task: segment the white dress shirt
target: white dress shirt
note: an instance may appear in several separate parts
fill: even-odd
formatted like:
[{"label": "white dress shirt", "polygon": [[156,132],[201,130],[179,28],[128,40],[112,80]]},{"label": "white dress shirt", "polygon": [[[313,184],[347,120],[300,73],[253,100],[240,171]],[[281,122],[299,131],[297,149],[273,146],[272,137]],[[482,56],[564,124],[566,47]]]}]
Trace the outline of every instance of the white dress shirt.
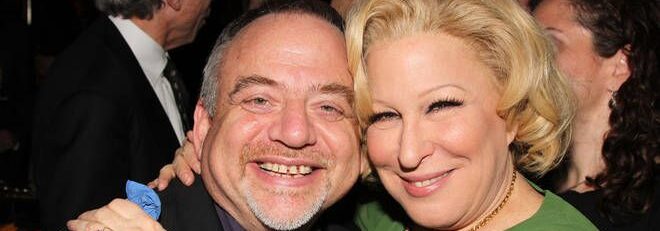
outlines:
[{"label": "white dress shirt", "polygon": [[163,75],[163,71],[167,63],[168,55],[164,49],[152,38],[131,21],[123,18],[109,16],[109,18],[118,29],[124,39],[137,59],[140,66],[157,96],[162,106],[166,113],[180,143],[185,139],[185,133],[173,93],[169,81]]}]

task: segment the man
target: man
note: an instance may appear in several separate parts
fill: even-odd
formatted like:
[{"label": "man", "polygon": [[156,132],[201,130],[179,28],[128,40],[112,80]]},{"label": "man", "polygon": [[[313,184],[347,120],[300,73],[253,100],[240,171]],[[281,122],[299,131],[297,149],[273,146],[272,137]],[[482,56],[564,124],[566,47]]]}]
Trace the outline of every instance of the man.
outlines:
[{"label": "man", "polygon": [[[192,141],[194,152],[202,158],[201,175],[206,191],[200,183],[189,188],[176,183],[159,195],[163,203],[160,223],[168,230],[279,230],[310,229],[321,213],[345,195],[357,180],[363,160],[359,153],[357,122],[352,109],[352,79],[348,71],[341,16],[326,4],[317,1],[299,0],[284,2],[270,2],[236,20],[224,30],[206,66],[200,101],[196,107]],[[68,223],[72,230],[109,228],[113,230],[146,229],[162,229],[155,221],[147,219],[140,209],[125,200],[116,200],[107,206],[81,215],[78,220]]]},{"label": "man", "polygon": [[160,167],[170,161],[175,150],[183,139],[191,117],[185,105],[187,94],[180,78],[165,51],[192,42],[207,13],[210,0],[140,0],[130,1],[96,0],[97,7],[108,15],[99,19],[66,50],[60,55],[51,68],[39,96],[34,132],[34,149],[38,190],[43,225],[46,230],[63,228],[67,220],[74,218],[83,211],[108,203],[112,198],[125,197],[123,186],[128,179],[140,182],[146,182],[155,177]]}]

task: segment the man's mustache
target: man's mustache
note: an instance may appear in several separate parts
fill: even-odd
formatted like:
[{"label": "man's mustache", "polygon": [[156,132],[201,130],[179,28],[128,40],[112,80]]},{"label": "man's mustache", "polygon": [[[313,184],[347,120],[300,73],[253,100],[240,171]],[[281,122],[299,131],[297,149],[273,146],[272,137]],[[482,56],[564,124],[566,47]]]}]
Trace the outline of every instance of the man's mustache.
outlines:
[{"label": "man's mustache", "polygon": [[260,162],[265,157],[273,157],[273,156],[296,160],[303,160],[315,163],[320,168],[328,169],[333,162],[330,154],[326,153],[314,148],[293,149],[275,144],[269,144],[260,142],[258,143],[253,143],[245,145],[242,150],[242,154],[240,160],[241,166],[253,162]]}]

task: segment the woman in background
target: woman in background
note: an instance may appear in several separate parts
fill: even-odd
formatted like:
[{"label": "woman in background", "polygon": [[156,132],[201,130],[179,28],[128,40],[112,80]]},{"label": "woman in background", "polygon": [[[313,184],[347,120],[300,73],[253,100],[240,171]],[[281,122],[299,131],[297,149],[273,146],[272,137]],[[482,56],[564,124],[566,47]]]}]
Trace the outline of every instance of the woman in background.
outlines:
[{"label": "woman in background", "polygon": [[565,164],[557,171],[555,186],[558,192],[564,192],[563,197],[581,211],[602,230],[626,229],[631,230],[649,230],[660,226],[660,181],[657,174],[657,159],[660,152],[660,117],[658,97],[660,93],[660,70],[658,65],[660,38],[660,0],[542,0],[533,14],[545,28],[556,47],[558,67],[567,75],[578,98],[578,105],[573,138]]}]

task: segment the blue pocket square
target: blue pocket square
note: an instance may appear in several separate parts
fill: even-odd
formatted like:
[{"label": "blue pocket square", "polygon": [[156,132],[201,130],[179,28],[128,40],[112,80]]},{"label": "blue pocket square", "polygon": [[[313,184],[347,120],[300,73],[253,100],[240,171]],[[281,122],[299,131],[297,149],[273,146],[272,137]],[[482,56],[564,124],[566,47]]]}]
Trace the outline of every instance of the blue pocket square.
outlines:
[{"label": "blue pocket square", "polygon": [[157,221],[161,212],[161,202],[158,196],[154,190],[145,185],[129,180],[128,180],[126,184],[126,189],[127,199],[132,202],[138,205],[149,215]]}]

